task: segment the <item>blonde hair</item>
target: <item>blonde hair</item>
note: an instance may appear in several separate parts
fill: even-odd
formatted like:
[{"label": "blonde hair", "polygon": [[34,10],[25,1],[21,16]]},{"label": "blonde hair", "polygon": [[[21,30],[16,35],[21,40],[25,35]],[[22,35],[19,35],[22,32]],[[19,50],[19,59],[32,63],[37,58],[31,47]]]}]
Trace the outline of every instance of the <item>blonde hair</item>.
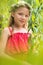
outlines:
[{"label": "blonde hair", "polygon": [[[17,3],[12,5],[11,8],[10,13],[14,12],[20,7],[26,7],[29,11],[30,15],[31,13],[31,7],[29,3],[22,1],[21,1],[17,2]],[[10,25],[13,29],[14,25],[14,19],[11,14],[9,24],[9,27]],[[27,29],[28,27],[28,22],[25,26],[24,24],[23,27]]]}]

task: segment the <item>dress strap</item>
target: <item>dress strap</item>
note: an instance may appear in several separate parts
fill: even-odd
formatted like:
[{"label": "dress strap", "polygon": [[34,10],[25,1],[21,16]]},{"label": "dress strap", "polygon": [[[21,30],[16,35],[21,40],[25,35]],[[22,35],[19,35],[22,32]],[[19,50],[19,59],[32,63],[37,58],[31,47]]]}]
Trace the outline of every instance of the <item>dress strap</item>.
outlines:
[{"label": "dress strap", "polygon": [[9,27],[9,31],[12,36],[12,27]]},{"label": "dress strap", "polygon": [[28,38],[32,35],[28,32],[27,35],[28,33]]}]

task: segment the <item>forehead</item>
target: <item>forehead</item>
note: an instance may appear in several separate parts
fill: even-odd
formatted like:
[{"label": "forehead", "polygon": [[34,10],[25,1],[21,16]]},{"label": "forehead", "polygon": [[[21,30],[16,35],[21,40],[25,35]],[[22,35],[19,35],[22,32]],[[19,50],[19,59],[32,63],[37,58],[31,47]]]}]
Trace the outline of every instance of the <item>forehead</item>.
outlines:
[{"label": "forehead", "polygon": [[17,13],[21,12],[27,14],[29,14],[29,9],[25,7],[20,7],[14,12],[19,12]]}]

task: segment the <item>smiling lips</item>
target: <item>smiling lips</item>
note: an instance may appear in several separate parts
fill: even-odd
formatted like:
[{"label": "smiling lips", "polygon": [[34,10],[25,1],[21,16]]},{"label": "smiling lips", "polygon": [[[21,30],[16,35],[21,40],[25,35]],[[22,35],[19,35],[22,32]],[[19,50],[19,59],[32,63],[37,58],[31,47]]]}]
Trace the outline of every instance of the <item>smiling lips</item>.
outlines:
[{"label": "smiling lips", "polygon": [[25,21],[24,20],[20,20],[20,22],[24,23]]}]

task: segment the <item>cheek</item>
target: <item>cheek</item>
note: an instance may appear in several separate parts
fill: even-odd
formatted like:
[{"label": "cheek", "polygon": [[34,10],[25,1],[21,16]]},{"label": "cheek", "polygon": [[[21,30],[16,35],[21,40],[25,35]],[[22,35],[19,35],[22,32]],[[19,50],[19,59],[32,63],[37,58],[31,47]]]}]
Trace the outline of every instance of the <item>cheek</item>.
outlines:
[{"label": "cheek", "polygon": [[27,22],[29,18],[26,18],[26,20]]},{"label": "cheek", "polygon": [[16,15],[15,19],[16,17],[16,20],[18,20],[22,17],[18,15]]},{"label": "cheek", "polygon": [[16,16],[18,15],[14,16],[14,21],[16,22],[18,20],[18,16]]},{"label": "cheek", "polygon": [[16,17],[19,19],[23,18],[19,15]]}]

